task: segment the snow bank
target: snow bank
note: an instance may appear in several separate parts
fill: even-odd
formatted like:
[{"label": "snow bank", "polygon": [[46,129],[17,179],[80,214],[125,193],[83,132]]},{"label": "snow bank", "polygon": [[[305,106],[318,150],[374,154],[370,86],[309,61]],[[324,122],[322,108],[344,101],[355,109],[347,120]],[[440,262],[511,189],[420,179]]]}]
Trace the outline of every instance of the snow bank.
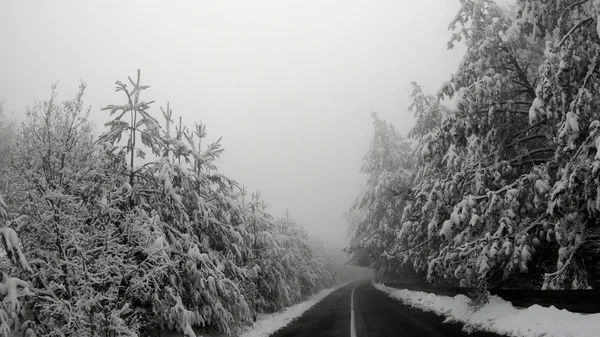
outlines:
[{"label": "snow bank", "polygon": [[331,293],[336,290],[346,285],[351,282],[347,282],[342,284],[322,291],[314,295],[306,301],[289,307],[280,312],[264,315],[260,315],[252,327],[242,333],[239,337],[267,337],[290,323]]},{"label": "snow bank", "polygon": [[465,330],[475,329],[483,330],[516,337],[594,337],[600,335],[600,314],[585,314],[573,313],[566,310],[560,310],[554,307],[549,308],[536,305],[523,309],[516,308],[509,302],[497,296],[490,296],[490,302],[477,311],[473,311],[469,305],[469,299],[463,295],[458,295],[454,297],[440,296],[423,292],[392,288],[377,284],[375,287],[390,296],[414,307],[446,316],[448,321],[458,321],[465,324]]}]

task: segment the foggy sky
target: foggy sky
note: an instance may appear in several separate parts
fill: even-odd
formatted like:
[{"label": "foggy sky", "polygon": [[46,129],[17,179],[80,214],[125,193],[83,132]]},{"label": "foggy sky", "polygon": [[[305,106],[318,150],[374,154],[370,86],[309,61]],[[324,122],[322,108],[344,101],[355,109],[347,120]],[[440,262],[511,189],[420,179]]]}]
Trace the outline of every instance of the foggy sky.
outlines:
[{"label": "foggy sky", "polygon": [[375,110],[405,135],[414,121],[407,109],[412,80],[419,82],[425,90],[434,94],[456,68],[463,51],[447,51],[448,24],[458,10],[459,0],[382,1],[332,0],[307,1],[267,0],[241,1],[46,1],[5,0],[0,3],[0,101],[4,101],[6,111],[16,117],[35,101],[49,99],[51,84],[59,80],[59,99],[73,96],[81,78],[88,84],[85,102],[92,107],[92,119],[99,134],[108,118],[108,112],[99,110],[105,105],[123,103],[122,96],[114,92],[114,82],[134,75],[139,67],[142,71],[142,83],[151,86],[143,100],[156,100],[152,110],[160,114],[159,107],[170,101],[175,115],[181,115],[188,126],[199,120],[206,124],[210,140],[223,136],[224,153],[217,164],[221,172],[243,184],[248,191],[260,190],[275,215],[282,215],[286,207],[312,234],[341,246],[346,240],[346,225],[341,213],[348,209],[365,179],[358,171],[373,134],[370,112]]}]

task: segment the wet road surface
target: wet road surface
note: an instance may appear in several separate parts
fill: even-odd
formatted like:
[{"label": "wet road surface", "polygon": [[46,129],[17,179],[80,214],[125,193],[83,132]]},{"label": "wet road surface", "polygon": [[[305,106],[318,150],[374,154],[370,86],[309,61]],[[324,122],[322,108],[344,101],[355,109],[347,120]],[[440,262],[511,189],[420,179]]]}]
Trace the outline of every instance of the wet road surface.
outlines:
[{"label": "wet road surface", "polygon": [[453,337],[457,336],[482,337],[501,337],[500,335],[479,331],[469,333],[462,331],[463,325],[458,323],[443,323],[445,318],[430,312],[425,312],[408,306],[397,300],[391,298],[373,287],[369,279],[347,285],[335,291],[304,313],[301,317],[275,333],[270,337]]}]

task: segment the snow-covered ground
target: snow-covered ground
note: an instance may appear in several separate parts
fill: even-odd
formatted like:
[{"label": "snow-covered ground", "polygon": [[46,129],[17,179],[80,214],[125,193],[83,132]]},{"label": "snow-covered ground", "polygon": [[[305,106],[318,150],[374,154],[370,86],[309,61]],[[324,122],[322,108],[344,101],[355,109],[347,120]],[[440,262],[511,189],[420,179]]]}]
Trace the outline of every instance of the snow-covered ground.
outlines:
[{"label": "snow-covered ground", "polygon": [[239,337],[267,337],[273,333],[289,324],[309,309],[334,291],[346,285],[351,282],[347,282],[337,286],[324,290],[314,295],[308,300],[289,307],[284,309],[280,312],[259,316],[253,326],[240,335]]},{"label": "snow-covered ground", "polygon": [[483,330],[516,337],[595,337],[600,336],[600,314],[580,314],[558,309],[554,307],[549,308],[536,305],[526,308],[515,308],[511,303],[496,296],[491,296],[489,303],[475,311],[469,306],[469,299],[463,295],[458,295],[454,297],[442,296],[423,292],[392,288],[377,284],[376,288],[384,292],[389,296],[417,308],[428,311],[432,311],[447,317],[447,321],[457,321],[465,323],[465,328]]}]

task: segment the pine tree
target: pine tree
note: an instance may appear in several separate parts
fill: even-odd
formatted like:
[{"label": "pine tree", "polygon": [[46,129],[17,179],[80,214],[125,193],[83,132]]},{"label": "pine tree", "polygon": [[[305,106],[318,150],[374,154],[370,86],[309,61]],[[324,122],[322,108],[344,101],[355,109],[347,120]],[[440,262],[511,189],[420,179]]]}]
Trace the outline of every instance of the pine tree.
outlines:
[{"label": "pine tree", "polygon": [[413,169],[413,163],[411,157],[411,145],[396,131],[392,125],[381,119],[373,112],[374,136],[368,152],[364,158],[361,172],[368,175],[366,188],[356,199],[350,210],[346,215],[347,219],[355,216],[356,226],[351,234],[354,243],[346,249],[352,256],[353,262],[359,265],[378,269],[382,267],[387,256],[387,250],[392,248],[393,238],[398,228],[399,222],[409,190]]}]

